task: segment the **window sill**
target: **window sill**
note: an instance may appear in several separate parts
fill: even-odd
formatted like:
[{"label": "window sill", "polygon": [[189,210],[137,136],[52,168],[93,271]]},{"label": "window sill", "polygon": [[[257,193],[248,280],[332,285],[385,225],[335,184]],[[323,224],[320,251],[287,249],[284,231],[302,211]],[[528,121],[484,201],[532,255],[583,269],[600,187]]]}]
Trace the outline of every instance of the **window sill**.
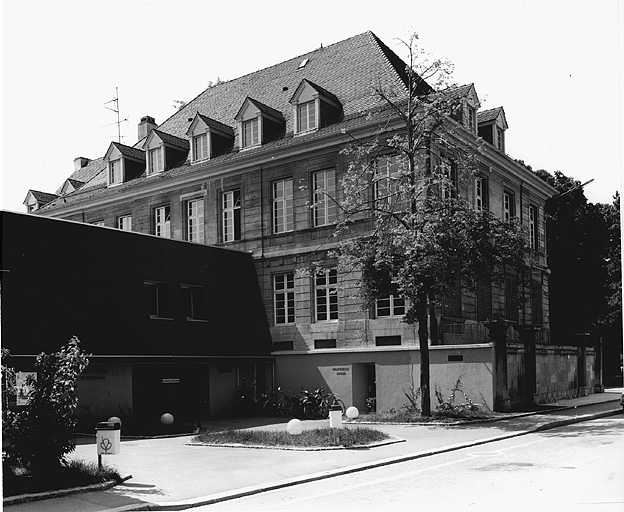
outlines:
[{"label": "window sill", "polygon": [[172,321],[175,320],[171,317],[163,317],[152,315],[150,315],[150,319],[155,320],[165,320]]},{"label": "window sill", "polygon": [[186,317],[186,321],[188,322],[197,323],[207,323],[211,322],[209,320]]},{"label": "window sill", "polygon": [[297,132],[293,134],[294,137],[303,136],[312,133],[316,132],[320,129],[317,127],[303,131]]}]

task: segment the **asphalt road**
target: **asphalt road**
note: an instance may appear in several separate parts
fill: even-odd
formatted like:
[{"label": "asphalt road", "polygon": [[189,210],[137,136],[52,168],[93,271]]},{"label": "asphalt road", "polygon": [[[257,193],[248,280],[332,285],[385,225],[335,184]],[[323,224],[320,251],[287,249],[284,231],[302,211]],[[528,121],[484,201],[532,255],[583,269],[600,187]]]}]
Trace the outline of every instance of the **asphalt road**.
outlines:
[{"label": "asphalt road", "polygon": [[581,423],[480,446],[329,479],[193,509],[199,511],[242,510],[313,510],[317,511],[340,510],[476,510],[585,511],[624,511],[624,420],[620,415]]}]

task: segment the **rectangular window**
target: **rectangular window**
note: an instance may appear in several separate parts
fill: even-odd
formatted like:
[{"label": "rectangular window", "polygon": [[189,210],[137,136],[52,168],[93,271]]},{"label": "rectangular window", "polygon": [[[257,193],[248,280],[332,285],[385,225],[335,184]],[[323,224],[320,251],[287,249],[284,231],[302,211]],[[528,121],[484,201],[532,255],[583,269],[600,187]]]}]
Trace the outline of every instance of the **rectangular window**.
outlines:
[{"label": "rectangular window", "polygon": [[397,202],[392,200],[392,196],[396,194],[397,189],[396,185],[396,178],[399,171],[400,163],[400,158],[396,155],[384,156],[377,159],[374,171],[373,191],[376,208],[383,208],[388,207],[393,204]]},{"label": "rectangular window", "polygon": [[329,225],[336,221],[336,208],[335,195],[336,191],[335,178],[335,170],[316,171],[312,176],[313,180],[313,216],[314,227]]},{"label": "rectangular window", "polygon": [[456,197],[457,189],[457,175],[455,162],[444,156],[441,161],[441,193],[442,199],[450,199]]},{"label": "rectangular window", "polygon": [[288,273],[273,275],[274,305],[275,324],[290,324],[295,322],[294,278],[294,271]]},{"label": "rectangular window", "polygon": [[317,125],[316,118],[316,110],[315,101],[312,101],[297,105],[297,118],[298,124],[297,129],[297,133],[315,129],[316,129]]},{"label": "rectangular window", "polygon": [[529,208],[529,243],[530,249],[534,250],[538,250],[538,242],[537,219],[537,207],[532,205]]},{"label": "rectangular window", "polygon": [[338,281],[336,269],[325,269],[315,276],[315,314],[316,321],[327,321],[338,320],[338,306],[337,283]]},{"label": "rectangular window", "polygon": [[154,149],[150,149],[148,152],[148,174],[158,173],[164,170],[162,153],[163,147],[159,147]]},{"label": "rectangular window", "polygon": [[202,160],[208,158],[208,133],[204,133],[193,137],[193,160],[195,161]]},{"label": "rectangular window", "polygon": [[181,285],[185,314],[186,320],[205,320],[203,294],[203,288],[199,286]]},{"label": "rectangular window", "polygon": [[171,228],[170,207],[169,205],[161,207],[155,208],[154,213],[155,230],[154,233],[157,236],[167,238],[171,238]]},{"label": "rectangular window", "polygon": [[510,222],[515,216],[515,198],[513,193],[505,191],[503,195],[503,220],[506,222]]},{"label": "rectangular window", "polygon": [[131,231],[132,229],[132,217],[130,216],[122,216],[117,219],[117,228],[122,230]]},{"label": "rectangular window", "polygon": [[254,118],[243,122],[243,139],[242,143],[243,147],[248,147],[259,144],[259,125],[258,118]]},{"label": "rectangular window", "polygon": [[475,109],[471,106],[468,106],[468,123],[471,130],[474,131],[476,130],[476,113]]},{"label": "rectangular window", "polygon": [[109,184],[114,185],[122,183],[122,173],[121,160],[114,160],[109,162]]},{"label": "rectangular window", "polygon": [[497,137],[497,147],[500,151],[504,151],[504,133],[502,129],[497,127],[496,129]]},{"label": "rectangular window", "polygon": [[477,176],[475,179],[475,209],[478,211],[487,211],[488,207],[488,192],[487,179],[481,176]]},{"label": "rectangular window", "polygon": [[237,240],[241,240],[241,209],[240,190],[235,190],[233,191],[223,193],[222,200],[223,241],[225,242]]},{"label": "rectangular window", "polygon": [[287,179],[279,181],[273,183],[273,231],[277,234],[294,230],[294,216],[293,193],[293,179]]},{"label": "rectangular window", "polygon": [[327,349],[336,348],[336,339],[315,339],[314,342],[314,348],[317,349]]},{"label": "rectangular window", "polygon": [[375,346],[401,346],[401,335],[391,335],[389,336],[375,336]]},{"label": "rectangular window", "polygon": [[162,318],[171,318],[172,316],[169,288],[166,283],[150,282],[144,282],[144,287],[149,316],[153,319]]},{"label": "rectangular window", "polygon": [[401,297],[395,297],[393,294],[387,297],[376,299],[376,317],[388,317],[403,316],[405,313],[405,300]]},{"label": "rectangular window", "polygon": [[204,235],[204,198],[199,198],[197,199],[190,200],[186,202],[187,232],[187,241],[203,244],[205,240]]}]

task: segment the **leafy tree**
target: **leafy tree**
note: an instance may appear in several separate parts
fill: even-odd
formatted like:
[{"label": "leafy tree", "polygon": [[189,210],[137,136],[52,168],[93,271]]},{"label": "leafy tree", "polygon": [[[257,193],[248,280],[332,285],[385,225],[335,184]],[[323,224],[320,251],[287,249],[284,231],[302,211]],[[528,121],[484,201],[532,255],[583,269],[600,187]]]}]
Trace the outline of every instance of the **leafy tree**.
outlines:
[{"label": "leafy tree", "polygon": [[[80,348],[78,339],[74,337],[57,352],[49,355],[42,353],[38,355],[35,364],[37,378],[30,381],[32,392],[27,405],[24,409],[17,410],[13,407],[3,410],[3,434],[11,443],[7,449],[7,453],[11,462],[29,469],[34,473],[48,474],[63,463],[65,455],[75,449],[74,431],[75,425],[74,413],[77,406],[76,386],[79,376],[88,364],[88,358]],[[14,393],[11,386],[3,387],[3,406],[5,401],[5,394]],[[3,375],[9,376],[12,370],[5,368],[3,360]]]},{"label": "leafy tree", "polygon": [[[472,289],[481,278],[501,283],[507,269],[513,268],[523,276],[528,268],[525,258],[527,238],[516,222],[504,223],[485,211],[477,211],[462,196],[479,165],[479,148],[476,140],[467,140],[452,118],[459,113],[460,101],[455,88],[448,88],[452,66],[447,62],[430,58],[417,46],[417,36],[412,36],[405,44],[410,59],[403,75],[406,90],[376,90],[387,106],[386,111],[375,114],[379,120],[379,129],[368,137],[355,137],[343,152],[351,160],[342,183],[344,196],[339,203],[342,213],[340,227],[347,236],[340,244],[339,261],[341,267],[358,271],[361,297],[370,305],[378,298],[392,294],[406,299],[405,321],[409,324],[417,324],[421,359],[420,371],[421,414],[430,416],[429,329],[436,330],[434,309],[457,282]],[[356,222],[364,223],[365,229],[359,232]],[[434,155],[435,148],[441,156]]]}]

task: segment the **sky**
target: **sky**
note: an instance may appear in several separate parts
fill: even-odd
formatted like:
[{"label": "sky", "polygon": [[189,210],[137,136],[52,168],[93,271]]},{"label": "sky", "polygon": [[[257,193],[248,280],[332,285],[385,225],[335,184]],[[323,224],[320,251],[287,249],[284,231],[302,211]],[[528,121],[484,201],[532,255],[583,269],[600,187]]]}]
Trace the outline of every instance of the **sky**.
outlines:
[{"label": "sky", "polygon": [[610,203],[616,191],[622,191],[622,167],[624,56],[624,1],[614,0],[508,0],[395,0],[389,3],[342,0],[305,2],[275,1],[123,0],[92,1],[56,0],[2,0],[2,162],[0,208],[20,212],[29,189],[54,193],[72,172],[75,157],[97,158],[103,156],[112,140],[118,140],[117,115],[110,100],[118,98],[122,142],[132,146],[137,140],[137,126],[142,116],[151,115],[159,125],[175,112],[177,101],[190,101],[216,80],[230,80],[370,30],[405,60],[406,56],[400,41],[417,32],[421,47],[434,56],[446,59],[455,64],[454,81],[459,84],[474,83],[483,109],[503,106],[509,126],[506,135],[506,153],[538,169],[558,170],[582,183],[594,179],[584,188],[588,201]]}]

